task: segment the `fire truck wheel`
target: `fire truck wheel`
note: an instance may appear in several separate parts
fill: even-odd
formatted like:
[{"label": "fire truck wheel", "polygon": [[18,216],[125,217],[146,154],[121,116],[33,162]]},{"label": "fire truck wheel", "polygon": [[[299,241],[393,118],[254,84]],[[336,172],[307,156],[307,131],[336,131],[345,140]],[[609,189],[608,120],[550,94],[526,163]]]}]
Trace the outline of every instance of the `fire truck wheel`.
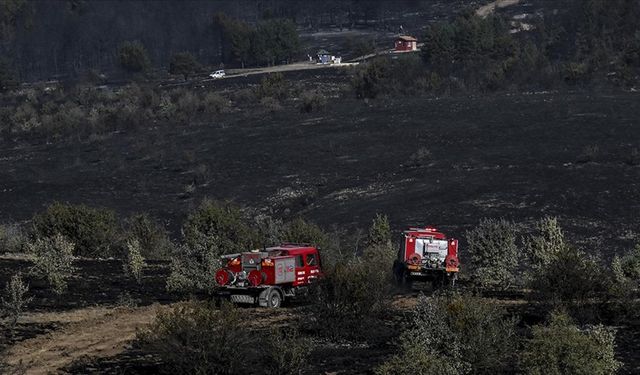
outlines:
[{"label": "fire truck wheel", "polygon": [[269,293],[268,297],[267,298],[267,306],[270,308],[278,308],[281,306],[282,302],[282,296],[278,290],[274,289],[272,289]]}]

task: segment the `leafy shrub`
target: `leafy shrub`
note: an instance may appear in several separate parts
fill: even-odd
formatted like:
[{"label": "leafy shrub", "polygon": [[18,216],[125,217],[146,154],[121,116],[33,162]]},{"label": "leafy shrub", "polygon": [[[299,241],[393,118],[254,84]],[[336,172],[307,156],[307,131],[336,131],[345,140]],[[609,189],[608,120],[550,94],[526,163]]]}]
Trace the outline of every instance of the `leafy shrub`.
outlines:
[{"label": "leafy shrub", "polygon": [[132,276],[140,285],[142,278],[142,273],[143,269],[146,265],[144,258],[141,254],[140,245],[138,239],[128,240],[126,246],[126,258],[123,264],[123,268],[126,274]]},{"label": "leafy shrub", "polygon": [[506,289],[514,283],[515,275],[519,262],[519,252],[517,244],[517,228],[515,224],[503,219],[483,219],[475,228],[466,232],[466,237],[473,270],[474,281],[483,287],[494,287],[502,289]]},{"label": "leafy shrub", "polygon": [[638,302],[636,296],[640,282],[640,245],[637,245],[633,250],[621,256],[615,255],[611,263],[612,282],[609,291],[613,299],[609,305],[611,309],[611,314],[617,322],[623,322],[638,319],[640,308],[640,302]]},{"label": "leafy shrub", "polygon": [[451,359],[421,348],[414,347],[412,343],[408,342],[403,345],[402,354],[396,354],[375,369],[374,373],[377,375],[430,375],[434,374],[449,375],[458,375],[466,373],[459,362],[452,361]]},{"label": "leafy shrub", "polygon": [[600,325],[580,330],[565,313],[555,312],[551,316],[548,324],[535,326],[532,329],[532,336],[525,344],[520,366],[524,373],[533,375],[562,374],[607,375],[616,373],[622,364],[615,359],[615,333]]},{"label": "leafy shrub", "polygon": [[73,205],[56,202],[48,207],[44,212],[34,215],[33,222],[33,238],[46,238],[61,234],[75,245],[75,255],[80,256],[101,258],[115,255],[118,248],[119,228],[115,213],[111,210],[100,208],[94,208],[83,205]]},{"label": "leafy shrub", "polygon": [[301,101],[300,108],[301,112],[310,113],[319,111],[326,106],[327,101],[325,97],[321,94],[317,92],[306,91],[300,97]]},{"label": "leafy shrub", "polygon": [[381,91],[382,81],[388,72],[388,64],[385,60],[375,59],[362,67],[358,67],[353,75],[351,83],[355,91],[356,97],[362,99],[375,99]]},{"label": "leafy shrub", "polygon": [[180,304],[167,311],[160,311],[149,329],[139,334],[138,339],[143,350],[156,354],[163,360],[162,372],[169,374],[243,374],[244,364],[248,363],[253,351],[250,345],[253,341],[248,332],[246,323],[242,318],[243,314],[232,306],[224,303],[220,310],[216,310],[204,303],[195,302]]},{"label": "leafy shrub", "polygon": [[264,351],[264,362],[266,366],[267,373],[277,375],[293,375],[302,374],[307,367],[307,360],[312,349],[311,342],[307,339],[301,336],[297,329],[293,328],[273,328],[268,334],[262,348]]},{"label": "leafy shrub", "polygon": [[480,298],[462,295],[443,295],[430,298],[421,296],[408,321],[405,330],[400,337],[400,352],[376,370],[377,374],[408,373],[416,368],[414,357],[427,368],[418,371],[419,374],[429,374],[429,369],[436,370],[439,366],[443,368],[436,373],[455,374],[475,373],[480,374],[504,373],[514,365],[513,348],[516,343],[515,326],[516,320],[512,318],[505,318],[505,312],[498,306]]},{"label": "leafy shrub", "polygon": [[260,101],[260,105],[265,109],[270,112],[274,113],[281,110],[282,106],[278,100],[272,97],[263,97]]},{"label": "leafy shrub", "polygon": [[170,254],[172,247],[171,241],[169,239],[167,231],[147,214],[140,214],[131,216],[126,222],[126,237],[130,239],[138,242],[141,256],[147,259],[166,259]]},{"label": "leafy shrub", "polygon": [[291,90],[291,86],[281,73],[272,73],[263,78],[260,83],[255,90],[255,94],[257,98],[261,99],[269,97],[279,100],[285,100],[289,95]]},{"label": "leafy shrub", "polygon": [[565,239],[564,234],[558,223],[557,218],[551,217],[545,217],[534,224],[535,232],[524,240],[524,244],[525,252],[529,262],[529,266],[534,273],[548,266],[554,262],[567,245]]},{"label": "leafy shrub", "polygon": [[203,104],[205,113],[211,114],[216,113],[214,114],[219,114],[223,112],[228,106],[228,101],[224,97],[219,94],[215,93],[207,93],[203,100]]},{"label": "leafy shrub", "polygon": [[137,73],[139,72],[143,72],[149,69],[151,64],[146,49],[142,43],[138,41],[126,41],[121,44],[118,49],[118,59],[120,66],[129,72]]},{"label": "leafy shrub", "polygon": [[243,219],[242,214],[238,208],[229,203],[223,203],[205,199],[201,203],[194,211],[189,214],[182,228],[183,237],[187,246],[194,246],[198,244],[213,242],[218,243],[220,248],[227,253],[232,253],[245,251],[253,245],[255,235],[252,230]]},{"label": "leafy shrub", "polygon": [[310,244],[322,248],[328,244],[328,235],[324,230],[314,223],[306,221],[301,218],[297,218],[292,221],[287,223],[284,227],[281,234],[282,240],[286,242],[306,244]]},{"label": "leafy shrub", "polygon": [[190,245],[185,244],[177,247],[173,252],[171,257],[170,274],[167,280],[167,290],[173,292],[204,292],[211,293],[216,286],[214,275],[221,266],[220,256],[225,253],[220,247],[219,242],[214,238],[203,238],[202,240]]},{"label": "leafy shrub", "polygon": [[552,304],[586,304],[590,298],[604,294],[609,288],[608,274],[600,264],[598,259],[572,247],[566,246],[554,257],[554,259],[536,273],[531,283],[532,288],[536,291],[536,296],[541,299]]},{"label": "leafy shrub", "polygon": [[178,74],[183,75],[185,80],[191,75],[195,73],[200,69],[200,65],[196,59],[191,53],[187,52],[181,52],[172,56],[169,67],[169,73],[174,74]]},{"label": "leafy shrub", "polygon": [[56,294],[61,294],[65,292],[67,288],[67,280],[74,274],[73,260],[74,244],[70,242],[61,234],[57,234],[52,237],[41,237],[32,242],[27,245],[28,252],[33,263],[29,273],[41,278],[44,278]]},{"label": "leafy shrub", "polygon": [[634,249],[621,257],[616,255],[612,261],[614,274],[617,280],[628,279],[636,283],[640,282],[640,245],[636,245]]},{"label": "leafy shrub", "polygon": [[22,314],[26,306],[32,301],[33,297],[25,297],[30,287],[22,279],[22,275],[18,273],[12,276],[9,282],[6,283],[4,294],[0,299],[0,317],[6,317],[9,321],[8,325],[10,330],[13,331],[19,318]]},{"label": "leafy shrub", "polygon": [[391,247],[391,230],[389,221],[387,215],[377,214],[373,220],[369,230],[367,242],[368,246],[384,246]]},{"label": "leafy shrub", "polygon": [[368,249],[363,256],[341,261],[331,268],[324,266],[325,277],[315,284],[311,292],[312,304],[309,312],[313,318],[306,327],[312,329],[320,334],[334,339],[347,338],[360,338],[368,331],[364,328],[374,324],[380,313],[386,310],[390,300],[392,280],[391,276],[392,260],[384,256],[387,247]]},{"label": "leafy shrub", "polygon": [[17,224],[14,223],[10,224],[0,224],[0,252],[5,252],[14,253],[23,251],[24,245],[26,241],[25,235],[22,230],[22,228]]}]

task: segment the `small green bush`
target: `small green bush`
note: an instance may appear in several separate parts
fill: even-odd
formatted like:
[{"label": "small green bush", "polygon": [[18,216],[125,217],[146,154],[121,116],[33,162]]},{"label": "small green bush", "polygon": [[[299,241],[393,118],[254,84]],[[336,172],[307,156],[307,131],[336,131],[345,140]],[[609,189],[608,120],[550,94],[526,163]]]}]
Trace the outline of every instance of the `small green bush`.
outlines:
[{"label": "small green bush", "polygon": [[33,297],[25,297],[29,290],[29,285],[22,280],[22,275],[19,273],[12,276],[9,282],[7,282],[3,296],[0,299],[0,317],[4,317],[8,319],[8,327],[12,333],[15,328],[18,320],[27,305],[32,301]]},{"label": "small green bush", "polygon": [[263,78],[255,90],[255,94],[258,99],[268,98],[273,98],[279,101],[288,98],[292,89],[290,84],[281,73],[272,73]]},{"label": "small green bush", "polygon": [[558,223],[557,218],[550,217],[546,217],[535,223],[535,233],[524,240],[525,250],[531,270],[535,273],[555,262],[559,254],[564,250],[567,245],[565,239],[564,234]]},{"label": "small green bush", "polygon": [[185,80],[191,75],[197,72],[201,67],[197,60],[191,53],[187,52],[181,52],[172,56],[169,67],[169,74],[178,74],[183,75]]},{"label": "small green bush", "polygon": [[387,215],[377,214],[373,220],[369,230],[367,241],[368,246],[386,246],[390,247],[392,242],[391,235],[391,229],[389,221]]},{"label": "small green bush", "polygon": [[73,260],[74,244],[70,242],[61,234],[57,234],[52,237],[46,237],[38,238],[26,245],[33,265],[30,270],[31,275],[45,279],[52,289],[57,294],[63,294],[67,288],[67,280],[74,274]]},{"label": "small green bush", "polygon": [[515,273],[519,265],[520,255],[517,243],[517,228],[515,224],[503,219],[483,219],[475,228],[466,232],[466,236],[474,281],[482,287],[490,287],[502,289],[508,288],[515,283]]},{"label": "small green bush", "polygon": [[149,69],[151,65],[151,63],[146,49],[142,43],[138,41],[126,41],[121,44],[118,49],[118,60],[121,67],[129,72],[136,73],[143,72]]},{"label": "small green bush", "polygon": [[224,304],[219,311],[204,303],[195,302],[180,304],[167,311],[160,311],[149,329],[138,334],[138,340],[143,350],[155,354],[164,361],[160,371],[167,374],[240,374],[245,373],[247,364],[251,363],[251,358],[256,356],[255,349],[251,347],[255,338],[250,336],[242,312],[228,304]]},{"label": "small green bush", "polygon": [[414,358],[427,367],[417,372],[423,374],[429,374],[428,369],[436,370],[439,366],[443,367],[435,373],[454,374],[489,374],[504,373],[513,368],[515,360],[513,350],[517,342],[515,331],[516,319],[507,317],[503,309],[486,300],[472,296],[455,294],[450,296],[444,295],[429,298],[421,296],[408,321],[405,330],[401,335],[399,352],[375,371],[379,374],[408,373],[416,368]]},{"label": "small green bush", "polygon": [[146,265],[144,258],[141,254],[140,243],[137,239],[127,241],[126,247],[126,258],[123,264],[123,268],[126,274],[130,275],[135,279],[138,284],[140,284],[142,280],[142,275],[143,269]]},{"label": "small green bush", "polygon": [[10,224],[0,224],[0,253],[3,252],[13,253],[22,252],[24,248],[26,241],[26,237],[21,227],[18,224],[12,223]]},{"label": "small green bush", "polygon": [[147,214],[138,214],[132,216],[126,220],[126,237],[137,241],[139,245],[141,255],[147,259],[164,259],[168,258],[173,246],[168,236],[167,230]]},{"label": "small green bush", "polygon": [[554,312],[551,316],[548,324],[533,326],[532,331],[532,337],[526,342],[520,361],[520,366],[524,374],[535,375],[557,375],[564,374],[587,375],[608,375],[615,374],[622,364],[615,359],[615,332],[600,325],[580,330],[571,320],[568,315],[560,312]]},{"label": "small green bush", "polygon": [[369,248],[363,256],[341,261],[330,268],[324,265],[325,277],[313,286],[311,293],[311,304],[309,312],[312,318],[310,322],[305,322],[305,327],[319,334],[333,339],[352,338],[358,339],[365,338],[368,333],[366,327],[374,326],[381,313],[387,310],[390,301],[392,281],[392,260],[384,255],[388,248]]},{"label": "small green bush", "polygon": [[308,367],[307,360],[310,354],[312,348],[310,340],[301,336],[297,329],[293,328],[288,328],[281,327],[271,329],[267,335],[264,344],[261,348],[264,353],[264,362],[266,366],[266,373],[276,375],[296,375],[303,374]]},{"label": "small green bush", "polygon": [[609,290],[610,282],[608,274],[596,257],[587,254],[572,247],[565,246],[554,258],[549,264],[535,273],[531,285],[535,292],[536,297],[553,305],[567,304],[572,305],[583,305],[588,303],[591,298],[604,295]]},{"label": "small green bush", "polygon": [[207,93],[203,100],[203,104],[205,113],[210,114],[219,114],[225,111],[228,106],[228,101],[224,97],[219,94],[215,93]]},{"label": "small green bush", "polygon": [[182,232],[186,246],[195,246],[203,243],[217,243],[221,249],[228,253],[234,253],[248,250],[254,245],[255,235],[244,219],[240,210],[236,207],[229,203],[218,202],[206,199],[193,211],[189,214],[182,228]]},{"label": "small green bush", "polygon": [[312,92],[306,91],[301,95],[300,100],[301,100],[300,107],[300,111],[307,113],[318,112],[326,106],[327,102],[326,98],[321,94],[317,92]]},{"label": "small green bush", "polygon": [[305,243],[320,247],[321,248],[325,247],[328,243],[328,235],[324,230],[314,223],[306,221],[301,218],[297,218],[292,221],[287,223],[281,233],[282,240],[286,242],[297,243]]},{"label": "small green bush", "polygon": [[116,255],[119,247],[120,229],[114,212],[110,210],[101,208],[94,208],[83,205],[73,205],[56,202],[51,205],[43,212],[35,215],[32,220],[33,226],[32,238],[48,238],[60,234],[76,245],[74,255],[78,256],[98,258],[104,258]]}]

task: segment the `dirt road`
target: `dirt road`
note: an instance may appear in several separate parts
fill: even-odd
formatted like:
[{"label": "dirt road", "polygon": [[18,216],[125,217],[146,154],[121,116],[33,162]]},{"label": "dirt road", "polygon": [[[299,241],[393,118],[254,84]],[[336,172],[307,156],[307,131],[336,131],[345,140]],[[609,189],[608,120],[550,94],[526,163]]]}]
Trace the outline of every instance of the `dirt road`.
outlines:
[{"label": "dirt road", "polygon": [[123,351],[128,343],[134,339],[137,330],[149,324],[162,307],[158,304],[139,308],[94,308],[82,309],[64,313],[48,313],[30,314],[25,317],[25,321],[68,323],[63,329],[20,342],[7,351],[7,363],[11,366],[25,370],[26,374],[45,374],[54,373],[82,357],[103,358],[113,356]]},{"label": "dirt road", "polygon": [[490,3],[479,8],[476,12],[477,15],[481,17],[485,17],[494,12],[496,9],[511,6],[520,3],[520,0],[497,0]]}]

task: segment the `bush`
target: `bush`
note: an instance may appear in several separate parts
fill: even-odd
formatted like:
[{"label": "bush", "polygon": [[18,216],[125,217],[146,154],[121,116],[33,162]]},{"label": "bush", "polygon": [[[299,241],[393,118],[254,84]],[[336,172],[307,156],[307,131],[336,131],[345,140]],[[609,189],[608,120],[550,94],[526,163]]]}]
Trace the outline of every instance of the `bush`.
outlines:
[{"label": "bush", "polygon": [[278,100],[272,97],[263,97],[260,101],[260,105],[265,109],[270,112],[274,113],[281,110],[282,106]]},{"label": "bush", "polygon": [[326,98],[321,94],[317,92],[312,92],[306,91],[301,96],[301,101],[300,108],[301,112],[310,113],[319,111],[325,107],[327,102]]},{"label": "bush", "polygon": [[204,243],[217,243],[221,249],[228,253],[233,253],[245,251],[255,244],[255,234],[242,217],[242,214],[238,208],[229,203],[223,203],[205,199],[194,211],[190,213],[182,228],[183,237],[186,245],[192,247]]},{"label": "bush", "polygon": [[6,317],[9,321],[8,325],[12,333],[16,326],[18,320],[27,305],[32,301],[33,297],[25,297],[30,287],[24,282],[23,282],[21,274],[18,273],[12,276],[10,280],[6,285],[4,294],[0,299],[0,317]]},{"label": "bush", "polygon": [[475,297],[459,295],[428,297],[421,296],[408,322],[405,330],[400,337],[400,352],[376,370],[377,374],[408,373],[415,369],[414,357],[427,367],[418,374],[428,374],[429,369],[435,369],[442,366],[436,373],[455,374],[463,374],[467,373],[486,374],[503,373],[512,368],[514,363],[513,348],[516,343],[515,328],[516,320],[512,318],[505,318],[505,311],[488,301]]},{"label": "bush", "polygon": [[261,347],[264,353],[264,362],[266,366],[266,373],[276,375],[293,375],[302,374],[308,367],[307,360],[310,354],[312,348],[311,343],[308,339],[301,337],[297,329],[279,327],[271,330],[266,337],[265,343]]},{"label": "bush", "polygon": [[118,60],[121,67],[129,72],[136,73],[143,72],[149,69],[151,64],[146,50],[143,44],[138,41],[126,41],[119,46],[118,51]]},{"label": "bush", "polygon": [[466,232],[467,243],[472,265],[474,281],[483,287],[492,287],[506,289],[514,283],[516,271],[519,263],[519,250],[516,242],[517,236],[517,228],[515,224],[507,220],[483,219],[475,228]]},{"label": "bush", "polygon": [[33,238],[46,238],[61,234],[76,245],[74,255],[79,256],[101,258],[110,257],[116,255],[118,249],[119,229],[115,213],[111,210],[100,208],[93,208],[83,205],[77,205],[65,204],[56,202],[48,207],[44,212],[37,214],[33,217]]},{"label": "bush", "polygon": [[546,217],[534,224],[536,232],[524,240],[525,251],[529,262],[530,267],[534,273],[539,271],[556,261],[557,257],[564,249],[567,245],[564,237],[564,233],[558,223],[557,218],[550,217]]},{"label": "bush", "polygon": [[381,255],[387,248],[372,248],[367,250],[363,256],[341,261],[331,268],[324,266],[325,277],[316,284],[311,292],[312,305],[309,312],[312,317],[311,322],[305,322],[305,327],[315,331],[321,335],[334,339],[349,338],[360,338],[369,333],[367,328],[374,325],[380,313],[386,311],[390,300],[392,280],[391,274],[392,262]]},{"label": "bush", "polygon": [[216,285],[213,275],[221,265],[220,256],[224,254],[246,251],[257,241],[257,236],[246,224],[242,218],[239,210],[229,204],[225,204],[208,200],[204,200],[198,208],[190,214],[183,226],[184,245],[179,247],[173,252],[171,260],[171,273],[167,282],[167,289],[171,291],[201,291],[212,292]]},{"label": "bush", "polygon": [[28,252],[33,263],[34,263],[29,272],[38,277],[45,279],[49,285],[56,294],[61,294],[65,292],[67,288],[67,280],[74,274],[73,260],[74,244],[70,242],[61,234],[57,234],[52,237],[48,237],[38,238],[27,245]]},{"label": "bush", "polygon": [[531,287],[535,290],[537,297],[553,305],[563,304],[576,305],[585,305],[592,297],[601,296],[609,290],[608,274],[600,264],[598,259],[574,248],[566,246],[547,265],[534,274],[534,278],[531,283]]},{"label": "bush", "polygon": [[223,112],[228,106],[228,101],[224,97],[219,94],[215,93],[209,93],[204,97],[203,104],[205,113],[212,114],[219,114]]},{"label": "bush", "polygon": [[181,52],[172,56],[169,67],[169,74],[178,74],[183,75],[185,80],[187,80],[189,76],[200,70],[200,65],[196,59],[191,53],[187,52]]},{"label": "bush", "polygon": [[388,64],[385,60],[375,59],[362,67],[358,67],[353,75],[351,83],[354,89],[357,98],[362,99],[374,99],[381,93],[382,81],[388,72]]},{"label": "bush", "polygon": [[193,245],[181,245],[174,250],[171,259],[170,274],[167,280],[167,290],[173,292],[201,292],[212,293],[217,285],[213,276],[221,266],[220,256],[224,253],[224,249],[220,248],[219,241],[203,239],[204,240]]},{"label": "bush", "polygon": [[377,214],[373,220],[369,230],[367,242],[368,246],[384,246],[391,247],[392,240],[391,239],[391,230],[389,221],[387,215]]},{"label": "bush", "polygon": [[16,253],[23,251],[26,239],[21,227],[17,224],[0,224],[0,252]]},{"label": "bush", "polygon": [[135,279],[138,284],[140,284],[142,280],[142,273],[143,269],[146,265],[144,258],[141,254],[140,245],[138,239],[128,240],[126,246],[126,258],[123,264],[123,268],[126,274],[130,275]]},{"label": "bush", "polygon": [[523,373],[533,375],[562,374],[607,375],[616,373],[622,364],[615,359],[615,333],[601,325],[582,330],[577,327],[565,313],[555,312],[551,316],[548,324],[535,326],[532,329],[532,338],[526,341],[520,364]]},{"label": "bush", "polygon": [[157,355],[164,361],[160,371],[169,374],[242,374],[246,364],[250,362],[250,358],[255,354],[253,349],[250,345],[253,341],[248,332],[246,322],[242,318],[244,314],[228,304],[224,304],[220,310],[216,310],[204,303],[195,302],[180,304],[167,311],[160,311],[148,330],[138,334],[138,340],[143,350]]},{"label": "bush", "polygon": [[375,375],[431,375],[435,374],[448,375],[459,375],[465,373],[464,368],[460,368],[460,363],[453,361],[449,358],[440,355],[423,349],[412,346],[412,343],[407,342],[405,348],[403,345],[402,354],[395,355],[374,370]]},{"label": "bush", "polygon": [[306,221],[301,218],[297,218],[286,224],[283,229],[281,235],[283,241],[292,243],[309,244],[322,248],[323,248],[327,245],[329,241],[327,233],[317,225],[311,222]]},{"label": "bush", "polygon": [[168,236],[167,230],[155,221],[147,214],[140,214],[131,216],[126,222],[126,237],[130,240],[134,240],[138,242],[141,256],[147,259],[165,259],[169,257],[172,248],[172,244]]},{"label": "bush", "polygon": [[260,83],[255,90],[255,94],[258,99],[268,98],[273,98],[278,100],[282,100],[286,99],[289,95],[291,90],[291,86],[281,73],[272,73],[263,78]]}]

